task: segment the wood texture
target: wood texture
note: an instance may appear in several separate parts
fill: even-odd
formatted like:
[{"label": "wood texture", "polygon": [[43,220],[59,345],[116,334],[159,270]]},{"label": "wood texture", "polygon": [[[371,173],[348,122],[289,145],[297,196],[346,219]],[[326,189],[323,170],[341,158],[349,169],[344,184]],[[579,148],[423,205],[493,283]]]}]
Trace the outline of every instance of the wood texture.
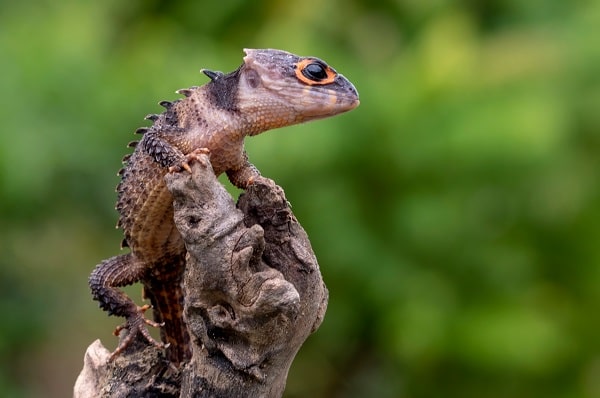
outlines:
[{"label": "wood texture", "polygon": [[192,337],[192,359],[177,369],[170,365],[161,351],[143,342],[131,346],[112,362],[107,362],[98,343],[92,344],[86,354],[86,363],[75,388],[75,397],[139,396],[224,397],[279,397],[283,394],[288,372],[294,357],[307,337],[319,327],[325,313],[328,295],[307,236],[291,211],[282,189],[269,179],[259,177],[241,196],[237,205],[216,178],[206,157],[200,157],[201,161],[192,164],[192,173],[183,172],[166,175],[167,185],[174,197],[175,223],[184,240],[188,254],[183,284],[185,319]]}]

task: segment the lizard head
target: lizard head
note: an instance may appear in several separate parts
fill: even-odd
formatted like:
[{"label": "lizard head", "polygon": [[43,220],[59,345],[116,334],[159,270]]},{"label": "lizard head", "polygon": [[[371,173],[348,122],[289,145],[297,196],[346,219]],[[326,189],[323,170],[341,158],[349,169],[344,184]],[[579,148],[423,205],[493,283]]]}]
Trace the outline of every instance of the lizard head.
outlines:
[{"label": "lizard head", "polygon": [[358,93],[352,83],[320,59],[313,57],[303,57],[279,50],[267,49],[263,50],[245,49],[244,63],[238,70],[238,85],[236,106],[243,114],[251,115],[253,124],[260,127],[255,133],[269,129],[332,116],[351,110],[359,105]]}]

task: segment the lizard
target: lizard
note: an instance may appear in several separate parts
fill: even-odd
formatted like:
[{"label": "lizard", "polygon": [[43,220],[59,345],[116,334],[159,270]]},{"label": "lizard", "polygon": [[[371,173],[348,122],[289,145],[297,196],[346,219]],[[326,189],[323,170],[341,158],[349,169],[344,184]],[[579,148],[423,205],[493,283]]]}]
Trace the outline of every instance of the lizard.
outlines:
[{"label": "lizard", "polygon": [[[129,330],[112,354],[111,359],[123,351],[139,333],[149,344],[166,350],[168,360],[176,364],[187,361],[191,356],[190,338],[182,316],[183,301],[181,284],[186,254],[185,246],[173,220],[173,200],[164,180],[166,173],[190,171],[190,162],[199,159],[199,153],[206,153],[216,176],[225,173],[234,186],[244,190],[261,174],[249,161],[244,146],[244,138],[272,129],[332,116],[353,109],[359,105],[358,92],[351,82],[319,58],[299,56],[282,50],[266,49],[245,49],[242,66],[230,73],[201,69],[210,80],[206,84],[176,91],[184,97],[171,102],[163,100],[164,113],[145,116],[152,121],[151,126],[139,128],[136,133],[144,134],[140,141],[129,143],[135,150],[123,159],[124,166],[119,172],[121,179],[117,187],[118,228],[122,228],[124,233],[122,249],[128,247],[130,252],[109,258],[96,266],[88,280],[93,297],[108,314],[125,318],[125,323],[117,327],[114,334],[118,336],[123,329]],[[145,298],[150,300],[151,305],[138,306],[119,287],[142,282]],[[146,326],[160,327],[161,342],[155,341]],[[154,320],[145,318],[144,311],[153,308]]]}]

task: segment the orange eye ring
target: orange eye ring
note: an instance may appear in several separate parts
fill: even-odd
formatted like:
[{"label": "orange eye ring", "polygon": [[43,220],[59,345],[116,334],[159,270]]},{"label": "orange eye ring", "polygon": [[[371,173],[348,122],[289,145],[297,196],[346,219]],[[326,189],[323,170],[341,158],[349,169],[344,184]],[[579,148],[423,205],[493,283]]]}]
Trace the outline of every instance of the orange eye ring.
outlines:
[{"label": "orange eye ring", "polygon": [[303,83],[309,85],[324,85],[332,83],[337,76],[337,73],[329,66],[318,60],[310,58],[306,58],[298,62],[295,66],[296,77]]}]

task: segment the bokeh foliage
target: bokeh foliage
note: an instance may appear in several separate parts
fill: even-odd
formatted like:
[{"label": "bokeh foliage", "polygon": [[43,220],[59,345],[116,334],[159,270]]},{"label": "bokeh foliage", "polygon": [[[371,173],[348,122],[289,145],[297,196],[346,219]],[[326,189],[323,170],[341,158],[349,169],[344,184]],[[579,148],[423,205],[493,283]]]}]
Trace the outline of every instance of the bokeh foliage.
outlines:
[{"label": "bokeh foliage", "polygon": [[282,185],[311,239],[331,294],[324,326],[302,347],[289,377],[286,397],[600,397],[600,345],[598,340],[600,299],[600,176],[600,2],[588,1],[530,0],[453,1],[444,0],[218,1],[36,1],[0,2],[0,121],[0,392],[6,397],[69,396],[87,344],[99,336],[109,348],[117,342],[109,333],[119,320],[107,317],[91,300],[85,280],[95,263],[118,252],[120,232],[114,230],[115,171],[144,115],[159,111],[158,100],[176,98],[175,89],[204,83],[200,67],[229,71],[240,65],[243,47],[271,47],[322,57],[357,84],[362,106],[348,115],[254,137],[246,143],[252,160],[262,172]]}]

